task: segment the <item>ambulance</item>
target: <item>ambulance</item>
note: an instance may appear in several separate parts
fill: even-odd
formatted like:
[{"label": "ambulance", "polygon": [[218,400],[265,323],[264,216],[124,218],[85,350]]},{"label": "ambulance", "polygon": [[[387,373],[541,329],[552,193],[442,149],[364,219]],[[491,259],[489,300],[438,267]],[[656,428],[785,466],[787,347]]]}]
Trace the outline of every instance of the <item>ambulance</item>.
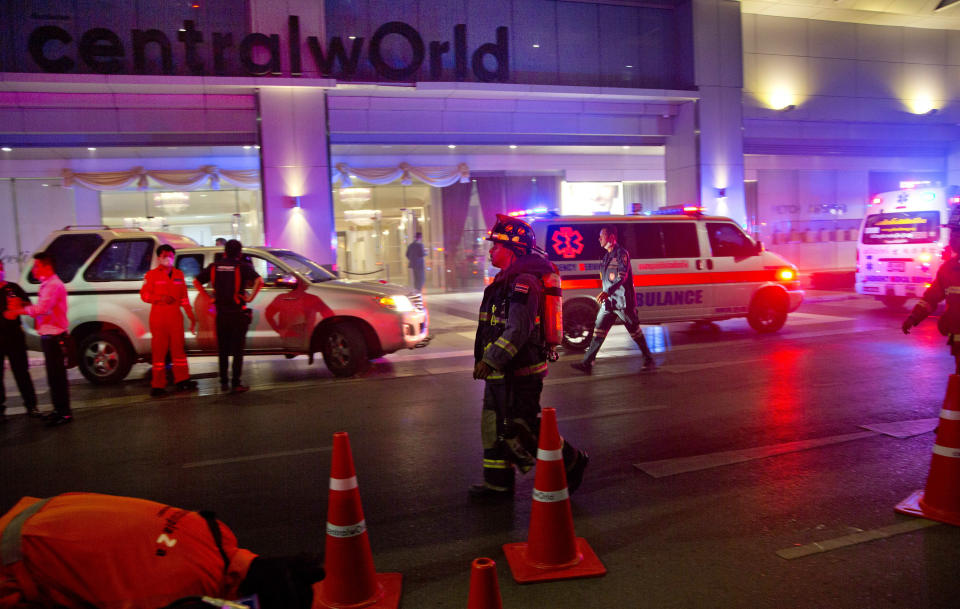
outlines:
[{"label": "ambulance", "polygon": [[935,187],[926,182],[902,184],[903,189],[876,194],[871,199],[861,226],[858,244],[855,288],[857,293],[874,296],[888,307],[895,309],[902,308],[909,298],[921,296],[932,281],[942,261],[949,258],[949,230],[945,228],[951,209],[960,204],[960,190],[956,187]]},{"label": "ambulance", "polygon": [[601,289],[600,264],[605,251],[599,245],[599,231],[606,225],[616,226],[619,242],[630,252],[639,320],[643,324],[690,321],[714,321],[746,316],[751,327],[759,333],[777,332],[784,324],[788,314],[800,306],[804,294],[799,285],[796,267],[749,237],[729,218],[702,215],[700,208],[684,207],[649,216],[575,216],[531,218],[538,244],[560,271],[563,300],[563,345],[573,351],[586,349],[591,340],[598,307],[595,298]]}]

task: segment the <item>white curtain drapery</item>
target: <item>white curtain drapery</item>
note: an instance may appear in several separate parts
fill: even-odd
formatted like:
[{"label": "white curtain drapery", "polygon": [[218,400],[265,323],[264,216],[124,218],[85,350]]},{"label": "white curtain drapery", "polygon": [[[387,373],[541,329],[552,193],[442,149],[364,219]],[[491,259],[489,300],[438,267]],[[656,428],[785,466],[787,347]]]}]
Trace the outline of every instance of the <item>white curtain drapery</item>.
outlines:
[{"label": "white curtain drapery", "polygon": [[353,185],[352,179],[358,179],[368,183],[382,185],[400,179],[402,185],[412,185],[412,177],[422,182],[435,187],[443,187],[458,183],[468,183],[470,179],[470,170],[466,163],[461,163],[454,167],[415,167],[404,162],[395,167],[375,168],[361,168],[350,166],[345,163],[337,163],[332,173],[332,183],[340,182],[341,187],[348,188]]},{"label": "white curtain drapery", "polygon": [[203,187],[207,185],[214,190],[219,189],[220,183],[224,181],[241,188],[252,189],[259,188],[260,182],[259,172],[255,170],[228,170],[209,165],[197,169],[183,170],[147,170],[142,167],[135,167],[128,171],[98,172],[77,173],[69,169],[62,169],[63,187],[69,187],[78,184],[93,190],[104,191],[125,189],[135,183],[139,190],[149,189],[151,180],[162,186],[166,186],[189,190]]}]

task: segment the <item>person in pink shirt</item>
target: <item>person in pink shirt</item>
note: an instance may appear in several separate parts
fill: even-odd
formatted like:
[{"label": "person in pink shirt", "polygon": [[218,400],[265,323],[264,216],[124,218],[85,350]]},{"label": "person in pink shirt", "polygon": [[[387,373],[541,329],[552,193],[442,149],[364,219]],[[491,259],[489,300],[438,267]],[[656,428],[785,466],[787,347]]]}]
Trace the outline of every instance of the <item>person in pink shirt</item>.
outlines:
[{"label": "person in pink shirt", "polygon": [[50,253],[41,252],[34,255],[33,276],[41,281],[36,304],[24,306],[21,301],[8,308],[7,314],[18,315],[28,315],[34,318],[36,330],[40,336],[45,362],[46,373],[54,411],[45,417],[48,426],[57,426],[72,422],[73,418],[70,406],[69,392],[64,361],[63,344],[67,336],[69,326],[67,316],[67,289],[54,271],[55,259]]}]

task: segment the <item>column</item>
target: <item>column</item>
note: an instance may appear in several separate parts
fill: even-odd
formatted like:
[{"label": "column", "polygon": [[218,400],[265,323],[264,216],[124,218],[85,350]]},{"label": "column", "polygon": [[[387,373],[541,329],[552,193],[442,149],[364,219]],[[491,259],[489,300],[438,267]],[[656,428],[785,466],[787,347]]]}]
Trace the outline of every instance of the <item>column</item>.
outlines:
[{"label": "column", "polygon": [[259,90],[263,196],[266,246],[295,250],[322,264],[331,264],[336,262],[336,250],[326,126],[325,90],[319,87],[265,87]]},{"label": "column", "polygon": [[[674,134],[667,139],[665,158],[668,204],[680,204],[698,200],[708,213],[729,216],[742,225],[746,222],[743,180],[742,97],[742,60],[740,6],[735,0],[693,0],[694,69],[700,99],[694,104],[685,105],[674,121]],[[671,184],[671,180],[679,180],[680,184]]]}]

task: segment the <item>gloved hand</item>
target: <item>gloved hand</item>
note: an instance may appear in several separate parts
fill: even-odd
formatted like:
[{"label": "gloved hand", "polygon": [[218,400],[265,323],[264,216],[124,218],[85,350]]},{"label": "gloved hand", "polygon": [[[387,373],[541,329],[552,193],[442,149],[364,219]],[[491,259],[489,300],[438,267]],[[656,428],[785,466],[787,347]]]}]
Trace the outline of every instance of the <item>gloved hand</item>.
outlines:
[{"label": "gloved hand", "polygon": [[916,325],[913,320],[913,316],[908,316],[902,324],[902,330],[904,334],[909,334],[912,327]]}]

